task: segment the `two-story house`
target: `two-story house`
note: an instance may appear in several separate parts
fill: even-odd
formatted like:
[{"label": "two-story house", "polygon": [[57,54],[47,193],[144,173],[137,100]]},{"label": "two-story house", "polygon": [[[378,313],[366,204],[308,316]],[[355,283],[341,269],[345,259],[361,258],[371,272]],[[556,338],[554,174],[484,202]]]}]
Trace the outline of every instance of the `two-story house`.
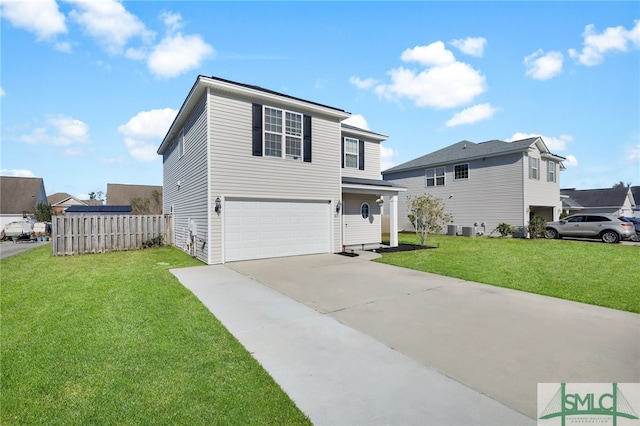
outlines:
[{"label": "two-story house", "polygon": [[380,144],[387,137],[370,131],[341,124],[350,114],[343,110],[258,87],[214,77],[198,76],[157,152],[163,157],[163,212],[174,217],[175,245],[210,264],[241,260],[309,254],[341,252],[345,247],[381,242],[381,197],[386,196],[391,219],[391,245],[397,245],[396,208],[399,189],[391,183],[380,180]]},{"label": "two-story house", "polygon": [[[564,167],[562,163],[564,158],[551,153],[540,136],[511,142],[495,140],[479,143],[463,141],[383,171],[383,179],[407,188],[407,195],[416,196],[428,193],[441,199],[445,205],[445,211],[453,215],[453,224],[475,228],[476,233],[491,234],[500,223],[504,222],[519,228],[524,236],[529,221],[536,214],[549,221],[558,219],[561,212],[559,173]],[[403,196],[398,201],[399,230],[412,231],[413,227],[408,218],[407,199]]]}]

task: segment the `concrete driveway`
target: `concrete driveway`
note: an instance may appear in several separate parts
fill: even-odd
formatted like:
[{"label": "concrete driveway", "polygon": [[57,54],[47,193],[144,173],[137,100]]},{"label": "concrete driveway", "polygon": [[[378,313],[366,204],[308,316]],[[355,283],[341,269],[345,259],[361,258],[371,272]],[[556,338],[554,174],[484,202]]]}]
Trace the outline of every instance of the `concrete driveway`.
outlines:
[{"label": "concrete driveway", "polygon": [[533,419],[537,417],[536,404],[538,383],[561,382],[640,382],[640,315],[434,275],[369,261],[378,255],[361,251],[361,256],[353,258],[330,254],[229,263],[225,267],[231,269],[375,339],[426,366],[432,367],[447,376]]},{"label": "concrete driveway", "polygon": [[0,260],[10,256],[21,253],[28,250],[39,246],[47,242],[37,242],[23,241],[16,243],[11,242],[13,241],[0,241]]}]

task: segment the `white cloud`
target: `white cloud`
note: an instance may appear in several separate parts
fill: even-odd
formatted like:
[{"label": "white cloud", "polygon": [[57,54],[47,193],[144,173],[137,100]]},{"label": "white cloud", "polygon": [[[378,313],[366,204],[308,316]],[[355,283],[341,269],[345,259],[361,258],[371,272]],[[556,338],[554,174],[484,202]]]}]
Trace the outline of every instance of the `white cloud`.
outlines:
[{"label": "white cloud", "polygon": [[215,54],[215,50],[209,45],[198,35],[190,35],[184,36],[180,33],[164,38],[153,50],[148,59],[148,66],[151,72],[157,76],[163,78],[168,78],[175,77],[200,66],[201,62],[207,58]]},{"label": "white cloud", "polygon": [[453,46],[457,48],[462,52],[468,55],[476,57],[482,57],[487,40],[482,37],[468,37],[465,39],[457,39],[450,42]]},{"label": "white cloud", "polygon": [[2,97],[6,95],[6,94],[5,90],[1,87],[0,88],[0,97]]},{"label": "white cloud", "polygon": [[[390,83],[377,84],[372,88],[376,94],[388,100],[410,99],[417,107],[450,108],[457,107],[472,102],[476,96],[486,91],[486,78],[469,65],[456,60],[452,52],[446,49],[442,41],[437,41],[428,45],[422,46],[416,46],[403,52],[400,58],[406,62],[418,62],[424,69],[409,69],[402,66],[386,72],[390,77]],[[367,88],[372,86],[373,79],[362,80],[352,76],[351,83]]]},{"label": "white cloud", "polygon": [[35,175],[30,170],[24,169],[0,169],[0,175],[4,176],[17,177],[35,177]]},{"label": "white cloud", "polygon": [[178,13],[167,12],[163,12],[160,17],[167,28],[168,33],[172,34],[179,30],[182,26],[182,16]]},{"label": "white cloud", "polygon": [[10,22],[16,27],[24,29],[35,34],[39,40],[48,40],[59,34],[66,33],[67,29],[65,21],[65,16],[59,11],[58,6],[55,0],[1,0],[2,10],[2,16]]},{"label": "white cloud", "polygon": [[349,78],[349,82],[357,87],[357,88],[362,89],[368,89],[372,87],[379,82],[378,81],[372,78],[362,79],[356,76],[352,76]]},{"label": "white cloud", "polygon": [[526,75],[538,80],[547,80],[556,76],[563,70],[563,57],[562,53],[555,51],[545,53],[541,48],[535,52],[529,55],[524,58],[524,63],[526,67]]},{"label": "white cloud", "polygon": [[631,146],[627,146],[626,151],[625,160],[628,162],[637,162],[640,158],[640,143],[639,145]]},{"label": "white cloud", "polygon": [[517,132],[507,141],[513,141],[525,139],[535,137],[541,137],[545,143],[548,149],[552,152],[562,152],[567,150],[569,143],[573,142],[574,138],[569,135],[563,134],[557,137],[548,136],[544,136],[539,134],[533,133],[529,133]]},{"label": "white cloud", "polygon": [[492,118],[497,109],[492,107],[489,103],[482,104],[479,104],[463,110],[457,113],[449,120],[445,124],[445,126],[452,127],[463,124],[471,124]]},{"label": "white cloud", "polygon": [[158,159],[157,149],[170,126],[175,118],[178,111],[170,108],[152,110],[140,112],[133,117],[125,124],[118,127],[118,131],[125,136],[125,145],[130,155],[138,161],[147,162]]},{"label": "white cloud", "polygon": [[418,73],[413,70],[406,69],[402,67],[389,71],[391,78],[390,84],[383,84],[376,86],[375,92],[389,100],[396,98],[407,98],[413,100],[418,107],[451,108],[460,106],[469,103],[477,96],[486,90],[485,77],[466,63],[454,62],[449,64],[430,68]]},{"label": "white cloud", "polygon": [[405,62],[410,62],[414,61],[419,63],[424,66],[441,66],[450,64],[456,61],[452,52],[446,49],[444,44],[442,41],[438,41],[425,46],[416,46],[411,49],[406,49],[401,56],[401,60]]},{"label": "white cloud", "polygon": [[388,169],[396,165],[396,163],[394,159],[397,155],[396,151],[391,148],[380,145],[380,170],[383,171]]},{"label": "white cloud", "polygon": [[562,162],[564,166],[568,169],[569,168],[574,168],[578,167],[578,161],[575,156],[571,155],[566,155],[566,159]]},{"label": "white cloud", "polygon": [[111,54],[120,54],[129,40],[135,37],[141,37],[144,43],[149,43],[154,36],[153,32],[147,29],[143,23],[134,15],[128,12],[120,2],[113,0],[87,1],[78,0],[68,0],[78,7],[78,10],[72,10],[68,15],[79,24]]},{"label": "white cloud", "polygon": [[640,47],[640,20],[636,20],[633,28],[629,30],[621,26],[607,28],[602,33],[598,33],[593,24],[586,25],[583,35],[583,47],[581,53],[575,49],[569,49],[569,54],[571,58],[584,65],[589,66],[597,65],[603,62],[605,53],[616,51],[625,52],[629,50],[630,45],[634,45],[636,48]]},{"label": "white cloud", "polygon": [[345,123],[345,124],[360,128],[361,129],[370,130],[370,129],[366,120],[362,115],[359,114],[355,114],[342,121]]},{"label": "white cloud", "polygon": [[64,155],[77,155],[79,152],[77,146],[87,143],[89,139],[89,128],[87,124],[74,118],[62,115],[46,117],[45,121],[35,128],[29,133],[19,136],[18,139],[21,142],[34,145],[48,145],[52,146],[65,147]]}]

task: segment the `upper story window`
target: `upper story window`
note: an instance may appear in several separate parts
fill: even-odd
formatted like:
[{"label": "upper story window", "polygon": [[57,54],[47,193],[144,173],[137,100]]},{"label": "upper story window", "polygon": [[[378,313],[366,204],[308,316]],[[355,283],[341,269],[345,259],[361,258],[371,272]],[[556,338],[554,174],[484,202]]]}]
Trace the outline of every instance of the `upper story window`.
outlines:
[{"label": "upper story window", "polygon": [[548,160],[547,163],[547,181],[550,182],[556,182],[556,169],[557,165],[555,161]]},{"label": "upper story window", "polygon": [[540,178],[539,168],[539,164],[540,160],[537,158],[533,157],[529,157],[529,178],[539,180]]},{"label": "upper story window", "polygon": [[293,159],[298,160],[302,159],[303,133],[303,116],[300,114],[278,109],[268,107],[264,107],[264,155],[268,156]]},{"label": "upper story window", "polygon": [[426,187],[441,186],[445,186],[445,168],[443,167],[432,169],[427,169],[425,172],[426,183]]},{"label": "upper story window", "polygon": [[467,164],[460,164],[454,166],[454,180],[458,180],[467,179],[469,178],[469,165]]},{"label": "upper story window", "polygon": [[359,168],[359,141],[360,140],[348,137],[344,137],[344,166],[347,168]]}]

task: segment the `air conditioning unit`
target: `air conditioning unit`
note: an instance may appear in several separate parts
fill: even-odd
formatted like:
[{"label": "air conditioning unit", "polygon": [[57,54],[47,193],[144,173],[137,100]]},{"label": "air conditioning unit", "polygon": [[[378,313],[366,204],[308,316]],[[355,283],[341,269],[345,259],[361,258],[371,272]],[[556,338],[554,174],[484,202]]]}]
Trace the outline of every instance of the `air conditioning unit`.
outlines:
[{"label": "air conditioning unit", "polygon": [[463,226],[462,229],[462,236],[469,237],[474,237],[475,235],[475,227],[469,226]]},{"label": "air conditioning unit", "polygon": [[448,225],[447,228],[447,235],[449,235],[453,236],[457,235],[457,230],[458,226],[456,225]]}]

